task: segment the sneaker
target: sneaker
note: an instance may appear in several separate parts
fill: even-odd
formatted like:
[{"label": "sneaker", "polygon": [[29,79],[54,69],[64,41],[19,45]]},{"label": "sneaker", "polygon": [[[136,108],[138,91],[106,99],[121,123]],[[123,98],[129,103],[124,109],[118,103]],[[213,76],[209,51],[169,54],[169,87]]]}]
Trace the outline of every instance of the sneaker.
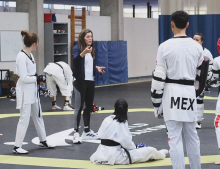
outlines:
[{"label": "sneaker", "polygon": [[82,138],[81,138],[79,133],[77,132],[75,132],[73,136],[73,143],[76,144],[81,144],[82,142]]},{"label": "sneaker", "polygon": [[46,148],[55,148],[56,146],[51,143],[48,143],[47,141],[43,141],[39,143],[39,147]]},{"label": "sneaker", "polygon": [[82,140],[95,140],[99,139],[99,138],[98,134],[94,132],[94,131],[90,129],[90,131],[86,133],[86,132],[83,131],[82,136]]},{"label": "sneaker", "polygon": [[196,129],[201,129],[201,122],[197,122],[196,125]]},{"label": "sneaker", "polygon": [[18,154],[28,154],[28,151],[25,150],[19,147],[17,149],[16,147],[13,149],[13,153]]},{"label": "sneaker", "polygon": [[69,104],[67,106],[66,104],[63,108],[64,111],[73,111],[75,109],[71,108],[71,106]]},{"label": "sneaker", "polygon": [[53,107],[52,105],[52,110],[62,110],[62,108],[56,105],[54,105]]}]

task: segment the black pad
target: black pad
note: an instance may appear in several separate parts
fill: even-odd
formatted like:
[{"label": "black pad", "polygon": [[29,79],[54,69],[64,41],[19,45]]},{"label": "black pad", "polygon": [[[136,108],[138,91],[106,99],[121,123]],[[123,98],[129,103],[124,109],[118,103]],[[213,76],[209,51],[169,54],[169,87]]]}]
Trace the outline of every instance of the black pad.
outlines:
[{"label": "black pad", "polygon": [[205,87],[208,73],[209,65],[209,59],[206,57],[204,57],[204,60],[202,64],[200,64],[202,65],[197,68],[201,70],[200,75],[201,76],[197,76],[196,79],[197,80],[199,81],[199,87],[196,91],[196,97],[198,97],[203,91]]}]

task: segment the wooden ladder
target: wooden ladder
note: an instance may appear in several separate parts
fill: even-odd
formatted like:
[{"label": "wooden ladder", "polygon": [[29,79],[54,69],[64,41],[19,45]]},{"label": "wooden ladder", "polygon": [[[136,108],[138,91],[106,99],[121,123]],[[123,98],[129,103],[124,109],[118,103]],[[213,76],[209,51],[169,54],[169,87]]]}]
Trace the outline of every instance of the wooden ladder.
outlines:
[{"label": "wooden ladder", "polygon": [[[82,8],[82,15],[80,16],[76,16],[75,13],[75,8],[73,7],[71,7],[71,15],[68,16],[68,17],[71,21],[70,20],[71,24],[71,50],[70,48],[71,56],[71,68],[73,68],[72,54],[72,50],[74,46],[74,43],[78,37],[80,32],[75,32],[75,26],[81,26],[82,30],[85,29],[86,29],[86,8]],[[80,22],[81,22],[81,24],[77,23]]]}]

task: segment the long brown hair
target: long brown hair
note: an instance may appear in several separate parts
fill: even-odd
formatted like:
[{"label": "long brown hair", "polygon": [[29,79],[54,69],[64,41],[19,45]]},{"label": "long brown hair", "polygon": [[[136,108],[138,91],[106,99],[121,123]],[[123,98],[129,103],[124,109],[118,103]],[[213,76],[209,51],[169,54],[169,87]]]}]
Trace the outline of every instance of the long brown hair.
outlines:
[{"label": "long brown hair", "polygon": [[35,33],[31,33],[26,30],[22,30],[21,33],[21,34],[23,38],[24,45],[27,47],[31,47],[33,43],[38,43],[39,39],[37,35]]},{"label": "long brown hair", "polygon": [[[85,42],[84,36],[85,37],[87,33],[92,33],[93,36],[93,32],[89,29],[85,29],[81,31],[78,38],[78,43],[80,50],[80,52],[83,52],[87,46]],[[94,60],[95,56],[95,50],[93,38],[92,39],[92,44],[91,45],[92,49],[92,53],[91,53]]]}]

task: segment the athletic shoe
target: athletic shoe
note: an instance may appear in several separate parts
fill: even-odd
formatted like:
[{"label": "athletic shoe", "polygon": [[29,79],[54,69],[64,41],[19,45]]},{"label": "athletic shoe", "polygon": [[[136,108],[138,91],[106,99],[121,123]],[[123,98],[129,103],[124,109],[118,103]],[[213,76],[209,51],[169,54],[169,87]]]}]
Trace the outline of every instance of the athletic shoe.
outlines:
[{"label": "athletic shoe", "polygon": [[76,144],[81,144],[82,142],[82,138],[81,138],[79,133],[78,132],[74,132],[73,139],[73,143]]},{"label": "athletic shoe", "polygon": [[62,110],[62,108],[56,105],[54,105],[53,107],[52,105],[52,110]]},{"label": "athletic shoe", "polygon": [[73,111],[74,109],[73,110],[69,104],[67,106],[66,104],[63,108],[64,111]]},{"label": "athletic shoe", "polygon": [[13,153],[18,154],[28,154],[28,151],[25,150],[19,147],[20,148],[16,148],[16,146],[13,150]]},{"label": "athletic shoe", "polygon": [[197,122],[196,125],[196,129],[201,129],[201,122]]},{"label": "athletic shoe", "polygon": [[47,141],[43,141],[39,143],[39,147],[46,148],[55,148],[56,146],[51,143],[48,143]]},{"label": "athletic shoe", "polygon": [[99,138],[98,134],[94,132],[94,131],[90,129],[90,131],[86,133],[86,132],[83,131],[82,136],[82,140],[95,140],[99,139]]}]

